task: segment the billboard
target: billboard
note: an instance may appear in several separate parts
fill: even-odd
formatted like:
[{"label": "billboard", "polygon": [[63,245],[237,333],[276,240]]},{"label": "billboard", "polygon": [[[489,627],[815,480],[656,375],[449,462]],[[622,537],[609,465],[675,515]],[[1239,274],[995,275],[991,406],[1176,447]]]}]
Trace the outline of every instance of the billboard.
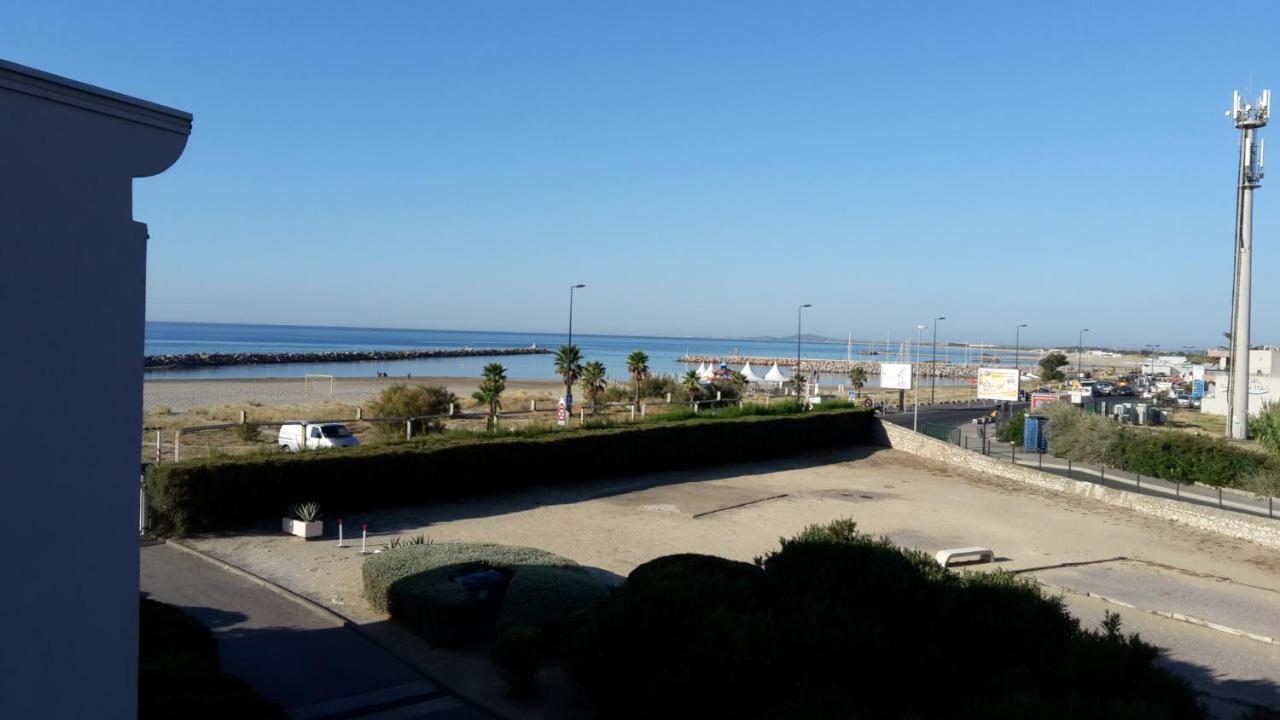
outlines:
[{"label": "billboard", "polygon": [[1018,400],[1018,371],[1013,369],[979,367],[977,378],[977,397],[981,399],[1004,400],[1014,401]]},{"label": "billboard", "polygon": [[908,363],[880,363],[880,387],[886,389],[912,389],[912,366]]}]

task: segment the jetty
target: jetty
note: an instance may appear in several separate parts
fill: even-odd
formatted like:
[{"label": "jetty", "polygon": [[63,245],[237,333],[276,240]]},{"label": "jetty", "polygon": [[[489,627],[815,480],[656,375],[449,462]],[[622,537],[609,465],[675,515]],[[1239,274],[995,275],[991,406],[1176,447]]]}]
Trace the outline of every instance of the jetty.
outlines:
[{"label": "jetty", "polygon": [[549,349],[538,347],[516,348],[480,348],[397,350],[298,352],[242,352],[153,355],[144,357],[144,369],[184,368],[268,364],[303,363],[322,363],[408,360],[442,358],[503,356],[518,355],[551,354]]},{"label": "jetty", "polygon": [[[717,366],[722,363],[734,366],[739,366],[749,362],[755,367],[767,368],[776,362],[781,368],[793,368],[796,364],[796,358],[731,356],[683,355],[677,361],[683,363],[710,363]],[[853,368],[861,368],[869,375],[879,375],[881,361],[874,361],[827,359],[802,359],[800,365],[802,371],[816,370],[820,373],[848,374]],[[925,377],[962,378],[976,377],[978,365],[952,364],[940,362],[934,363],[926,361],[918,364],[918,375]]]}]

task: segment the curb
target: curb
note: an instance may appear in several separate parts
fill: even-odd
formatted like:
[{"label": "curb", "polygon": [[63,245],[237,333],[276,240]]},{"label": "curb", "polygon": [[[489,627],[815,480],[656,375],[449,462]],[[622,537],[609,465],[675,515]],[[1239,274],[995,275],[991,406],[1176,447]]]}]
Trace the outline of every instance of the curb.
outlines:
[{"label": "curb", "polygon": [[421,668],[415,660],[402,654],[375,635],[364,630],[362,626],[348,618],[306,597],[240,567],[227,562],[176,539],[166,539],[163,543],[262,587],[284,598],[303,606],[337,626],[347,628],[402,662],[422,676],[463,703],[482,710],[498,720],[504,720],[503,716],[493,709],[458,692],[452,687],[440,681]]},{"label": "curb", "polygon": [[1037,578],[1033,578],[1038,584],[1062,593],[1068,593],[1097,599],[1107,603],[1194,625],[1272,645],[1280,645],[1280,641],[1274,638],[1180,613],[1143,608],[1133,604],[1090,591],[1084,591],[1056,584]]}]

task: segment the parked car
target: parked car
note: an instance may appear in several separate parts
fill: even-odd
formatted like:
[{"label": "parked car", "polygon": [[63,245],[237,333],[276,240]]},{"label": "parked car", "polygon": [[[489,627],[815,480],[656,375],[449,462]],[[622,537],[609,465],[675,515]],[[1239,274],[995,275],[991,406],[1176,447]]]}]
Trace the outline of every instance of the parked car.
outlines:
[{"label": "parked car", "polygon": [[316,423],[305,421],[295,421],[282,424],[278,434],[278,444],[284,451],[295,452],[301,449],[310,449],[357,446],[360,442],[343,423]]},{"label": "parked car", "polygon": [[1094,384],[1094,395],[1101,396],[1108,396],[1114,394],[1116,387],[1113,383],[1103,381],[1099,381]]},{"label": "parked car", "polygon": [[1115,388],[1112,393],[1113,395],[1122,396],[1136,396],[1136,391],[1132,385],[1120,385]]},{"label": "parked car", "polygon": [[1173,397],[1178,407],[1187,408],[1192,407],[1192,401],[1189,394],[1185,393],[1178,393]]}]

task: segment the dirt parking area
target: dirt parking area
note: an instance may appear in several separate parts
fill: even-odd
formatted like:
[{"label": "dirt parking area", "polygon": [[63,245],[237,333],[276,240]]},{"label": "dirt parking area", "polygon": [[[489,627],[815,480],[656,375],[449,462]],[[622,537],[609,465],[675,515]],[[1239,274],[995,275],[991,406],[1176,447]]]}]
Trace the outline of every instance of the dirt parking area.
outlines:
[{"label": "dirt parking area", "polygon": [[[385,620],[362,600],[359,528],[368,524],[370,552],[390,537],[422,534],[434,541],[479,541],[539,547],[577,560],[614,583],[645,561],[670,553],[699,552],[748,561],[777,547],[778,538],[835,518],[853,518],[863,530],[924,551],[976,545],[994,549],[998,562],[974,568],[1022,571],[1072,589],[1067,603],[1087,626],[1097,626],[1103,609],[1120,610],[1129,625],[1189,666],[1208,667],[1201,675],[1219,692],[1225,680],[1248,684],[1250,697],[1280,699],[1280,647],[1147,614],[1154,609],[1193,614],[1213,622],[1242,621],[1252,630],[1269,631],[1274,625],[1259,618],[1280,612],[1280,553],[1090,501],[955,469],[892,450],[861,448],[765,463],[659,474],[574,487],[540,488],[514,494],[344,518],[349,548],[338,548],[334,518],[329,516],[324,539],[309,542],[280,534],[277,527],[255,534],[190,539],[193,546],[291,589],[362,623]],[[1123,596],[1139,609],[1097,603],[1088,593]]]}]

